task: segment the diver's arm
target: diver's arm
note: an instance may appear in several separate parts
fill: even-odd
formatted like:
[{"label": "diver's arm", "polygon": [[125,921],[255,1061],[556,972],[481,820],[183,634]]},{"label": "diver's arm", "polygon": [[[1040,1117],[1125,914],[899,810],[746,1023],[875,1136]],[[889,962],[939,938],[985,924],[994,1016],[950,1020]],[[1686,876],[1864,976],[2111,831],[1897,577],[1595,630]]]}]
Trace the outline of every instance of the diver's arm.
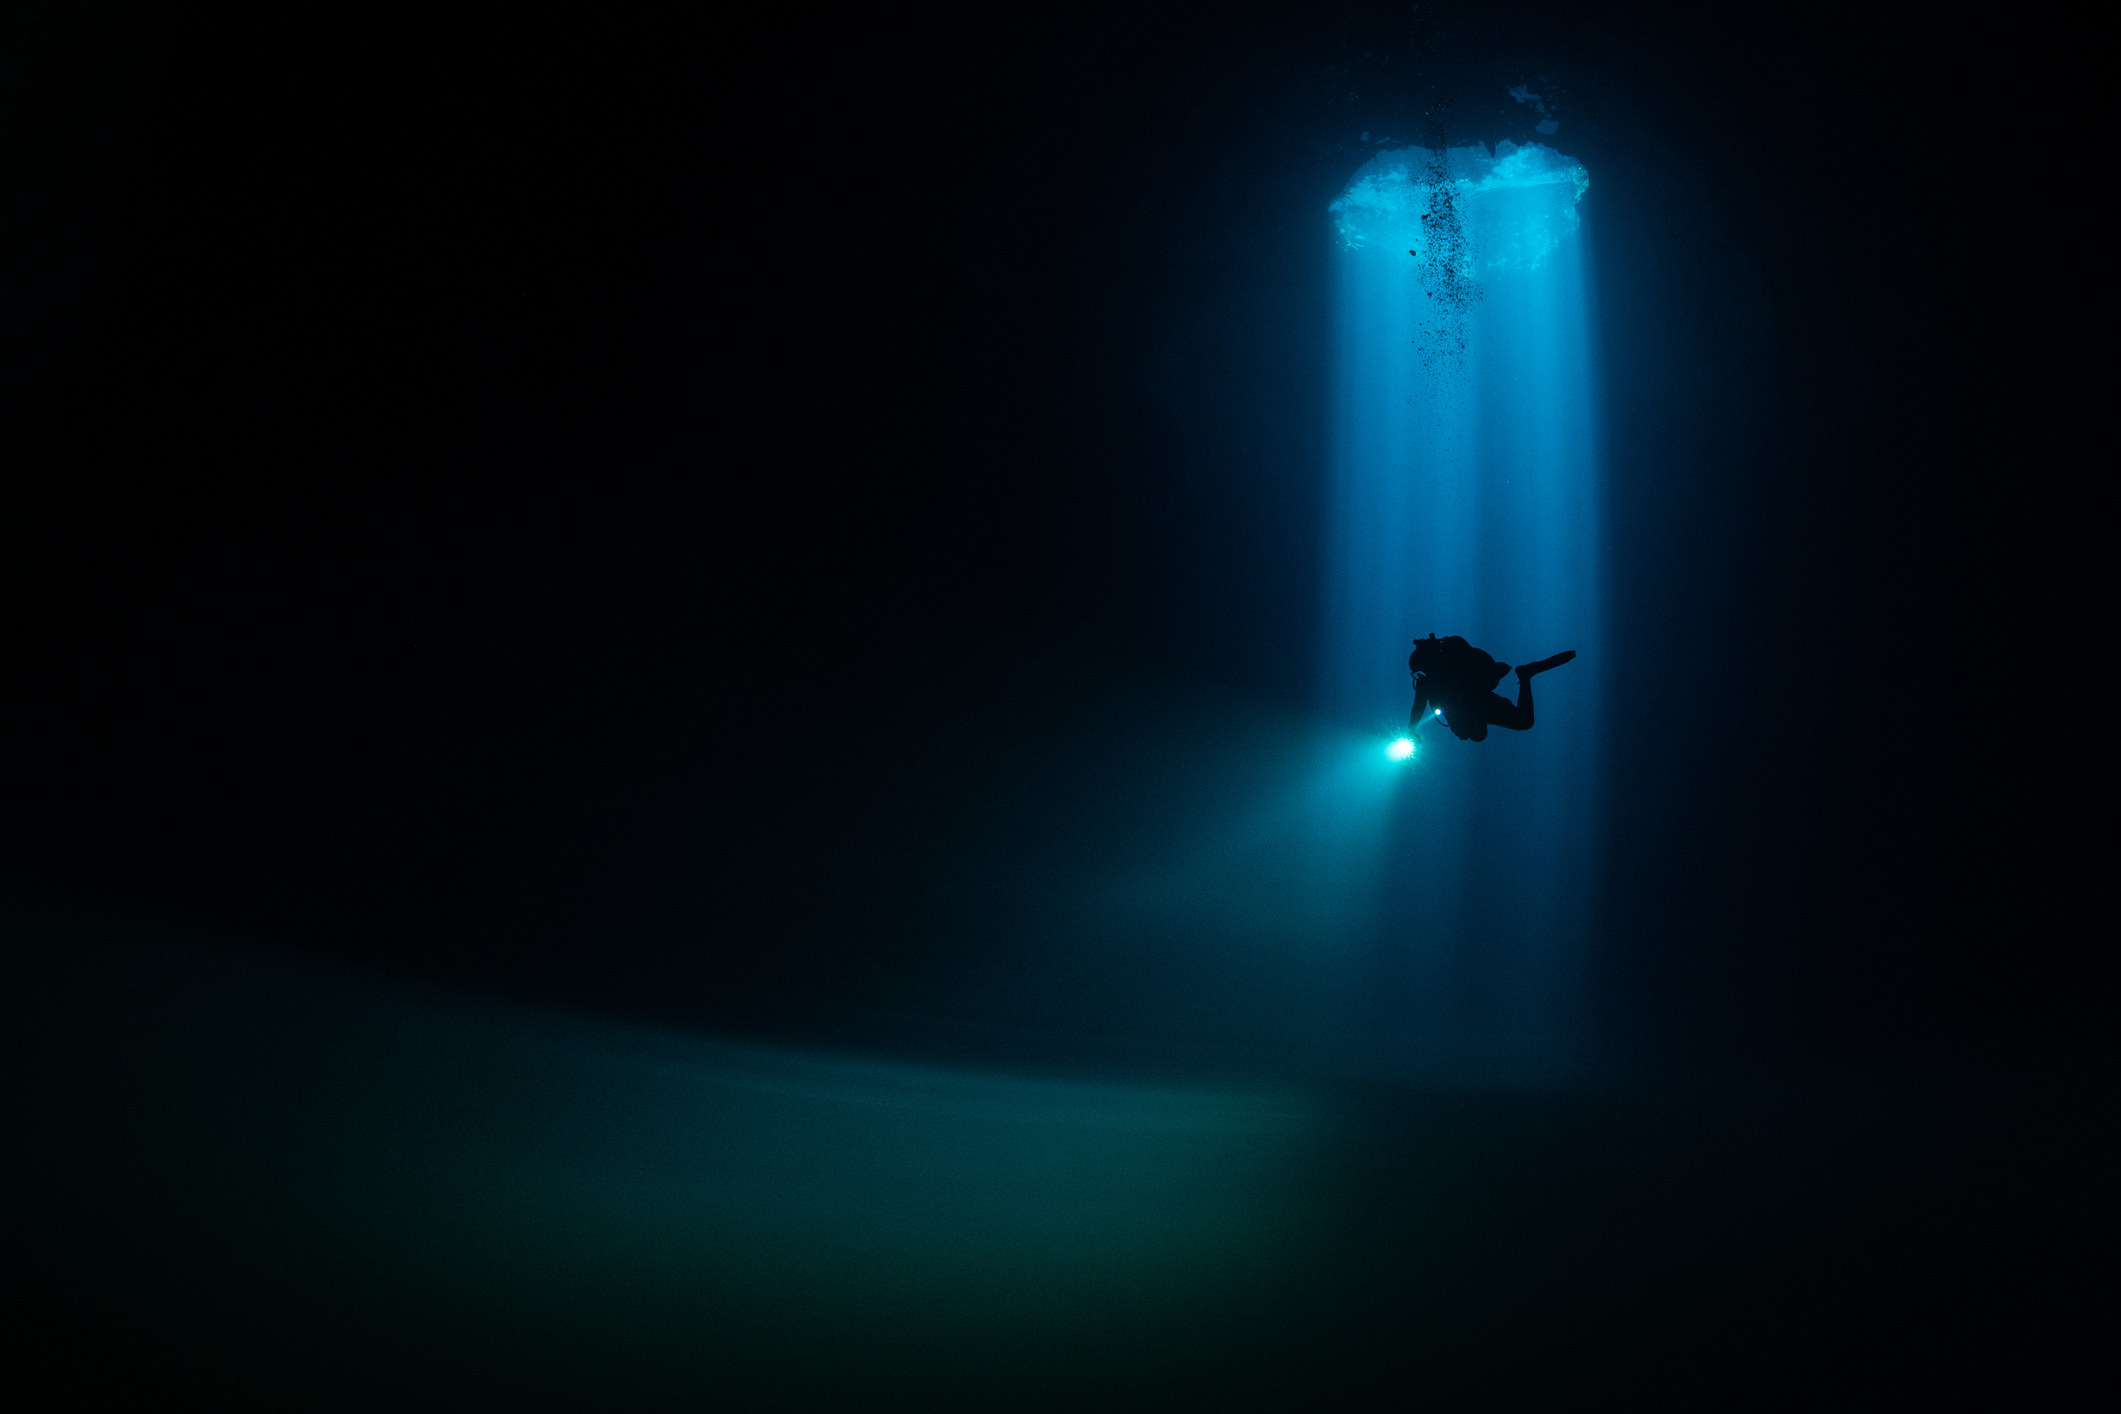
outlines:
[{"label": "diver's arm", "polygon": [[1408,735],[1413,735],[1418,728],[1428,708],[1429,704],[1425,686],[1416,685],[1415,697],[1409,720]]}]

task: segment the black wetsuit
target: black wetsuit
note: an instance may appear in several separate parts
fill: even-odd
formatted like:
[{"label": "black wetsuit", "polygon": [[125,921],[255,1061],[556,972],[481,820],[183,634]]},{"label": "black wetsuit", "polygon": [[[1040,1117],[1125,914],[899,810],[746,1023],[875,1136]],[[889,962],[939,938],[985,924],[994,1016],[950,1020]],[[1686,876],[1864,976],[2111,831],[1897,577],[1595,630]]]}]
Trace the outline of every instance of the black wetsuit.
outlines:
[{"label": "black wetsuit", "polygon": [[1534,716],[1529,676],[1520,677],[1518,701],[1514,703],[1493,690],[1511,669],[1457,636],[1437,638],[1418,640],[1409,661],[1416,693],[1414,716],[1417,721],[1430,703],[1442,710],[1444,723],[1461,740],[1484,741],[1491,725],[1519,731],[1532,728]]}]

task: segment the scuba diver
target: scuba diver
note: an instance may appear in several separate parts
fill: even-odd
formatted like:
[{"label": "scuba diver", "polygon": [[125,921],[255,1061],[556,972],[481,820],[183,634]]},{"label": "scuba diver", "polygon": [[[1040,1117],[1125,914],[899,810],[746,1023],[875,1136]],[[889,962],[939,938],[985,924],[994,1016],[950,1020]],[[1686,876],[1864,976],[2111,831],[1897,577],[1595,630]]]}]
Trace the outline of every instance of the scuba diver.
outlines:
[{"label": "scuba diver", "polygon": [[1517,668],[1518,699],[1514,704],[1494,690],[1511,668],[1456,635],[1439,639],[1432,633],[1425,639],[1417,639],[1407,661],[1416,693],[1409,726],[1410,738],[1432,704],[1439,709],[1448,728],[1461,740],[1484,741],[1491,725],[1521,731],[1534,726],[1531,677],[1571,661],[1577,654],[1573,649]]}]

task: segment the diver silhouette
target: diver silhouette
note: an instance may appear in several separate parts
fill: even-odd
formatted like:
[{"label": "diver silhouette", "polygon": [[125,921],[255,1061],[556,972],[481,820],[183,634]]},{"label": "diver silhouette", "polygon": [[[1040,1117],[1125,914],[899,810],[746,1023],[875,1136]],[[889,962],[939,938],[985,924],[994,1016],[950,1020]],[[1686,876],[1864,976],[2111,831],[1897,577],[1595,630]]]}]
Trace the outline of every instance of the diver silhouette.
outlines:
[{"label": "diver silhouette", "polygon": [[1517,668],[1518,700],[1514,703],[1493,690],[1511,669],[1457,635],[1439,638],[1432,633],[1426,639],[1417,639],[1407,661],[1416,693],[1408,730],[1411,736],[1432,704],[1441,710],[1446,726],[1461,740],[1484,741],[1491,725],[1521,731],[1534,726],[1531,678],[1576,658],[1574,649]]}]

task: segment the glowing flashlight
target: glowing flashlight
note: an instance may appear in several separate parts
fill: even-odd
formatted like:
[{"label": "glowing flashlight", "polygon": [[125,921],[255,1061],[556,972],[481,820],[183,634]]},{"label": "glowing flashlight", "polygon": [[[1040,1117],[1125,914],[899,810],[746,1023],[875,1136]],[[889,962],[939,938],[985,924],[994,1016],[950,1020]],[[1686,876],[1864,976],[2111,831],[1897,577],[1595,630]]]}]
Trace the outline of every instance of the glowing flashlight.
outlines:
[{"label": "glowing flashlight", "polygon": [[1397,761],[1406,760],[1414,754],[1415,746],[1411,738],[1403,736],[1391,742],[1387,749],[1387,754],[1390,759]]}]

